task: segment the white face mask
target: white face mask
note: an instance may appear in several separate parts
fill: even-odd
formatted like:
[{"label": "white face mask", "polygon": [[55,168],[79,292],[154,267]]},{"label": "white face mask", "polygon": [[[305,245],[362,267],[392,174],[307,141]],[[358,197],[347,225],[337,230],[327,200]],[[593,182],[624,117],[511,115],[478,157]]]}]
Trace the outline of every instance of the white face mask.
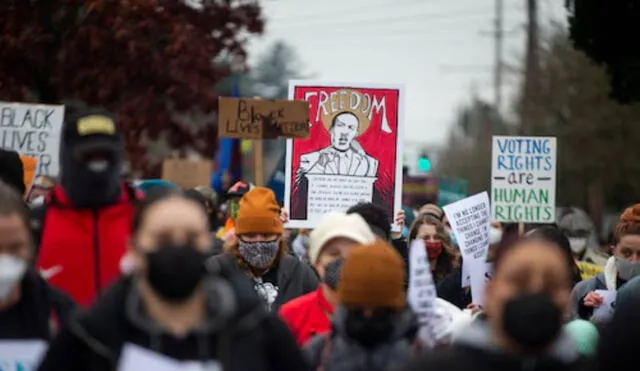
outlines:
[{"label": "white face mask", "polygon": [[98,173],[105,171],[108,167],[109,165],[109,161],[105,160],[92,160],[87,163],[87,167],[92,171]]},{"label": "white face mask", "polygon": [[586,248],[587,243],[587,239],[585,238],[569,238],[570,247],[573,253],[582,253]]},{"label": "white face mask", "polygon": [[0,254],[0,301],[5,301],[8,297],[15,286],[21,280],[25,273],[27,268],[27,265],[25,261],[15,256],[4,254]]},{"label": "white face mask", "polygon": [[491,227],[489,231],[489,244],[492,245],[499,243],[502,239],[502,237],[503,233],[501,229],[493,227]]}]

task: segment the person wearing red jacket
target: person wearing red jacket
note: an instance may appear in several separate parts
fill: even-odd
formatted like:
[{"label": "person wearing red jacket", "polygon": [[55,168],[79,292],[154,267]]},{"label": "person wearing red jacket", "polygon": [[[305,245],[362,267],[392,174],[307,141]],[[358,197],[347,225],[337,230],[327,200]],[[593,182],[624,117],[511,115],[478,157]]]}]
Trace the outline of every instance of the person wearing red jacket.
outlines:
[{"label": "person wearing red jacket", "polygon": [[320,224],[310,235],[309,260],[319,275],[322,281],[317,290],[297,298],[283,305],[279,311],[279,315],[288,326],[295,337],[299,345],[303,345],[314,336],[329,332],[331,328],[330,322],[336,302],[336,290],[341,264],[340,260],[346,256],[350,250],[359,244],[372,244],[375,240],[375,236],[363,218],[357,214],[331,213],[324,216]]},{"label": "person wearing red jacket", "polygon": [[90,110],[69,117],[63,125],[60,155],[60,182],[51,191],[42,205],[33,210],[32,224],[37,250],[36,266],[51,285],[67,293],[82,306],[89,306],[103,290],[120,275],[120,261],[125,253],[134,211],[134,203],[140,196],[132,187],[120,180],[124,157],[124,140],[116,128],[115,119],[107,112]]}]

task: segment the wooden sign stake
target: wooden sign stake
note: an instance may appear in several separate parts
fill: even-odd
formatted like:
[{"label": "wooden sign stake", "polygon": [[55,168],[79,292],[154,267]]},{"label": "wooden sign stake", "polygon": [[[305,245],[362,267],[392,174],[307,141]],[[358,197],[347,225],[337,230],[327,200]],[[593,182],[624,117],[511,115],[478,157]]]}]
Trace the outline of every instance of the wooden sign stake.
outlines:
[{"label": "wooden sign stake", "polygon": [[264,186],[263,163],[263,141],[259,139],[257,140],[253,140],[254,164],[254,168],[255,186]]}]

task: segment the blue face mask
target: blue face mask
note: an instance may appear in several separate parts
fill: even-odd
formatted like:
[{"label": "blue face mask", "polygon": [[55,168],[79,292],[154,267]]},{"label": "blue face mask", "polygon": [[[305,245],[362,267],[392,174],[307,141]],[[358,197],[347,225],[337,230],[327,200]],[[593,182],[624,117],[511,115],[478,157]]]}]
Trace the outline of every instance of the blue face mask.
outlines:
[{"label": "blue face mask", "polygon": [[459,247],[457,239],[455,233],[451,230],[450,229],[449,233],[451,241],[453,245],[456,249],[459,249]]}]

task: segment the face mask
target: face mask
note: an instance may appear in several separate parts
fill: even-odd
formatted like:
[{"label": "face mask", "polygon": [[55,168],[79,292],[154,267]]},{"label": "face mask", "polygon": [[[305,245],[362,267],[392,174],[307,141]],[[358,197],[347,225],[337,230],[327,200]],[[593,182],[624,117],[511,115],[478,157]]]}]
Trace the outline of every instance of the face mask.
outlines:
[{"label": "face mask", "polygon": [[335,291],[337,288],[340,278],[341,269],[343,264],[343,259],[337,259],[331,262],[330,262],[325,265],[325,273],[323,278],[323,282],[330,288]]},{"label": "face mask", "polygon": [[510,300],[504,305],[502,322],[503,330],[510,339],[528,350],[538,350],[551,343],[558,335],[562,327],[562,311],[553,302],[549,295],[538,293],[527,293],[521,294]]},{"label": "face mask", "polygon": [[26,261],[12,255],[2,254],[0,257],[0,301],[6,301],[12,290],[25,274],[27,267]]},{"label": "face mask", "polygon": [[264,269],[269,267],[276,257],[279,249],[279,240],[271,241],[247,242],[240,240],[238,251],[240,256],[253,268]]},{"label": "face mask", "polygon": [[425,246],[427,251],[428,259],[430,260],[434,260],[438,258],[442,252],[443,248],[443,246],[442,241],[425,241]]},{"label": "face mask", "polygon": [[158,250],[146,254],[147,268],[147,280],[154,291],[167,300],[179,302],[187,299],[191,296],[206,273],[205,262],[207,255],[198,251],[194,246],[188,245],[163,245]]},{"label": "face mask", "polygon": [[623,280],[627,281],[639,275],[640,275],[640,262],[631,262],[622,258],[616,257],[616,261],[618,269],[618,274]]},{"label": "face mask", "polygon": [[355,312],[348,312],[345,323],[345,331],[347,336],[361,345],[366,348],[371,348],[389,341],[393,332],[394,328],[393,316],[387,314],[368,317],[364,316],[360,311]]},{"label": "face mask", "polygon": [[455,234],[451,229],[449,232],[450,238],[452,243],[455,248],[459,249],[459,247],[457,239]]},{"label": "face mask", "polygon": [[569,238],[570,247],[573,253],[577,253],[575,254],[582,253],[586,248],[587,242],[587,238]]},{"label": "face mask", "polygon": [[502,239],[503,232],[501,229],[497,228],[491,227],[489,231],[489,244],[492,245],[499,243]]},{"label": "face mask", "polygon": [[87,167],[92,171],[96,173],[100,173],[106,171],[109,166],[109,161],[105,160],[94,160],[87,163]]}]

